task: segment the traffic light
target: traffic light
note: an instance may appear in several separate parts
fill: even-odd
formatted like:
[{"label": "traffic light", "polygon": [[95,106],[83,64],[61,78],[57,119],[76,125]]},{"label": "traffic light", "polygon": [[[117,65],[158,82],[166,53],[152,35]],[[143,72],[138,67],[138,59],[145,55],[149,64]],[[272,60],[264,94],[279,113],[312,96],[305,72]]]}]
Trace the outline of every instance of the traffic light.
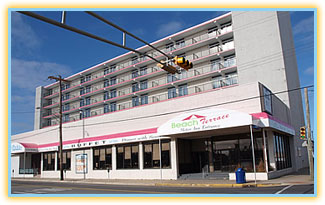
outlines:
[{"label": "traffic light", "polygon": [[179,66],[188,71],[189,69],[193,68],[193,66],[192,62],[190,62],[183,57],[177,57],[177,55],[174,59],[174,63]]},{"label": "traffic light", "polygon": [[[165,64],[165,65],[158,63],[157,66],[161,68],[162,69],[163,69],[169,73],[174,74],[177,72],[177,69],[174,67],[170,65]],[[163,61],[162,63],[164,63]]]},{"label": "traffic light", "polygon": [[306,140],[306,131],[305,127],[300,127],[300,139]]}]

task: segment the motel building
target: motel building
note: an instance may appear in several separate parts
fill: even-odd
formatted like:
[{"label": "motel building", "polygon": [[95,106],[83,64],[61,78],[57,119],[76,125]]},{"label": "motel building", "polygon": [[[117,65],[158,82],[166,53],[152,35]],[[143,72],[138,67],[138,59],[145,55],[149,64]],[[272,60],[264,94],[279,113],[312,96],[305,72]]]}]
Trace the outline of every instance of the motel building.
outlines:
[{"label": "motel building", "polygon": [[[289,12],[264,11],[242,12],[236,10],[151,43],[156,47],[174,56],[183,56],[193,62],[194,67],[188,71],[172,75],[158,68],[155,62],[148,58],[129,52],[65,78],[71,82],[63,85],[63,161],[64,177],[72,179],[164,179],[172,180],[181,179],[216,179],[235,180],[235,170],[242,167],[246,172],[246,180],[254,180],[254,166],[257,180],[266,180],[294,172],[308,166],[307,151],[299,137],[299,128],[304,125],[301,91],[288,91],[300,87]],[[11,136],[11,177],[59,178],[59,140],[58,115],[59,108],[58,83],[36,87],[35,117],[34,130]],[[162,60],[164,56],[147,46],[142,46],[139,50]]]}]

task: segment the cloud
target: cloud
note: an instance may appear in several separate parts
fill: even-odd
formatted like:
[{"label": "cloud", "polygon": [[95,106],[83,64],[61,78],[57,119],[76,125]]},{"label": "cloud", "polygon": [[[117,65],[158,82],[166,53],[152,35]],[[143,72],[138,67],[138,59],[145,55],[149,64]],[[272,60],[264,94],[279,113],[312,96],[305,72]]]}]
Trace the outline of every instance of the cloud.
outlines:
[{"label": "cloud", "polygon": [[311,66],[306,69],[304,71],[305,74],[312,75],[314,74],[314,68],[315,67]]},{"label": "cloud", "polygon": [[294,35],[301,34],[305,34],[312,33],[314,30],[314,16],[311,16],[311,17],[304,19],[299,22],[293,27],[293,31]]},{"label": "cloud", "polygon": [[28,23],[23,19],[22,14],[20,14],[16,12],[12,12],[11,19],[11,39],[12,47],[18,51],[23,52],[21,51],[28,52],[30,51],[28,50],[33,50],[39,48],[41,45],[41,39]]},{"label": "cloud", "polygon": [[183,27],[183,23],[182,23],[178,21],[173,21],[169,22],[165,24],[160,25],[159,28],[158,28],[156,33],[158,37],[163,37],[181,30]]},{"label": "cloud", "polygon": [[30,61],[13,58],[11,62],[11,78],[12,76],[11,83],[13,88],[24,89],[26,92],[35,91],[36,87],[43,85],[49,84],[52,82],[47,80],[47,77],[51,75],[59,75],[66,76],[71,74],[72,72],[71,68],[65,65],[50,62]]}]

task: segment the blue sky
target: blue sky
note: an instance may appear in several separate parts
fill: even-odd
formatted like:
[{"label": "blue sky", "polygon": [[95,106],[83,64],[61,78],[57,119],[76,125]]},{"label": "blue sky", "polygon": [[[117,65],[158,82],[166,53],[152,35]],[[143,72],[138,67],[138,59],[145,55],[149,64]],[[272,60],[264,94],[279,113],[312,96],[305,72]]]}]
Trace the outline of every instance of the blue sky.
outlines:
[{"label": "blue sky", "polygon": [[[55,75],[59,74],[65,77],[85,69],[126,52],[126,50],[115,47],[65,30],[39,21],[15,12],[11,12],[11,109],[11,133],[15,134],[33,130],[34,114],[35,90],[36,86],[49,84],[54,81],[47,80],[48,75]],[[225,11],[111,11],[99,12],[97,13],[132,33],[149,42],[155,41],[161,38],[190,27],[225,13]],[[296,49],[297,60],[300,78],[301,86],[313,85],[314,65],[313,44],[314,32],[313,28],[314,16],[313,12],[309,11],[296,11],[291,13],[292,27]],[[67,13],[67,24],[90,32],[121,44],[122,42],[122,34],[117,30],[104,24],[83,12],[72,11]],[[37,12],[42,15],[60,21],[60,13],[56,11],[48,12]],[[144,44],[127,37],[127,46],[134,48],[142,46]],[[309,99],[312,106],[313,104],[312,92]]]}]

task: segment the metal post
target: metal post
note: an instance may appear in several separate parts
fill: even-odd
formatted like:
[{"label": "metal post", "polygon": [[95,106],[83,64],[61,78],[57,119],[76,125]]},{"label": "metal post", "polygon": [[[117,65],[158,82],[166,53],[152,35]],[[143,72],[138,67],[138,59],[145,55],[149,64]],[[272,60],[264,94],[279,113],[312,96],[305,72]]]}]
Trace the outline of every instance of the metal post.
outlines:
[{"label": "metal post", "polygon": [[[60,180],[64,180],[63,169],[63,156],[62,145],[63,147],[62,138],[62,82],[63,81],[59,80],[59,140],[60,144],[59,146],[60,162]],[[61,76],[58,77],[61,79]]]},{"label": "metal post", "polygon": [[125,46],[126,46],[126,35],[124,31],[123,34],[123,40],[122,45]]},{"label": "metal post", "polygon": [[[82,113],[82,127],[83,135],[82,136],[84,140],[85,137],[85,126],[84,122],[85,124],[84,118],[84,114],[83,110],[79,111]],[[86,178],[86,172],[85,174],[86,168],[83,169],[84,181]],[[85,156],[85,149],[83,149],[83,156]]]},{"label": "metal post", "polygon": [[254,142],[252,129],[252,125],[250,125],[251,142],[252,146],[253,163],[254,172],[255,184],[257,184],[256,179],[256,172],[255,157]]},{"label": "metal post", "polygon": [[25,179],[26,166],[25,167],[26,163],[26,152],[24,150],[24,177]]},{"label": "metal post", "polygon": [[310,116],[309,104],[308,93],[308,89],[306,88],[304,88],[305,99],[306,111],[307,129],[307,143],[308,155],[309,163],[310,173],[310,177],[313,181],[314,179],[314,169],[313,154],[312,156],[313,152],[311,137],[311,133]]},{"label": "metal post", "polygon": [[159,148],[160,162],[160,178],[162,181],[162,165],[161,152],[161,140],[159,136]]},{"label": "metal post", "polygon": [[263,148],[264,154],[264,158],[265,160],[264,159],[265,166],[265,170],[267,174],[268,172],[268,162],[267,149],[266,144],[267,146],[265,134],[266,131],[262,129],[263,138],[264,150]]},{"label": "metal post", "polygon": [[62,11],[61,22],[63,24],[67,23],[66,22],[66,11]]}]

